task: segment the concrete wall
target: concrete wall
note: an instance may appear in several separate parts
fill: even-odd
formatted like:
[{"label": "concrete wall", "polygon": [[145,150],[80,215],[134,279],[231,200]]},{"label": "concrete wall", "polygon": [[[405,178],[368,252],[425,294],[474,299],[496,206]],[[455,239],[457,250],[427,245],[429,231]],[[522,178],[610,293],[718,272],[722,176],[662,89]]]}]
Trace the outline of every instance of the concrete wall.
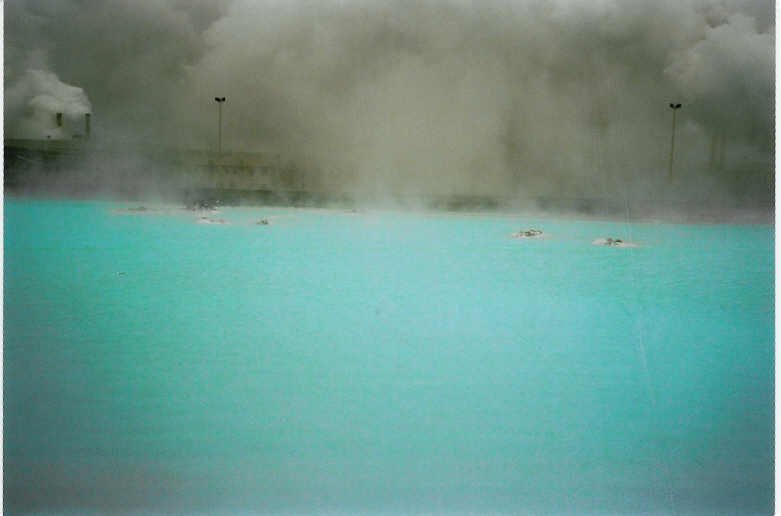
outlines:
[{"label": "concrete wall", "polygon": [[147,177],[157,175],[162,182],[175,184],[183,188],[223,188],[253,190],[264,189],[288,189],[299,190],[306,187],[306,176],[277,154],[257,152],[218,152],[199,149],[185,149],[151,145],[141,146],[99,146],[86,139],[62,140],[31,140],[6,139],[4,147],[5,187],[12,187],[24,184],[25,177],[35,172],[53,174],[79,174],[92,168],[97,169],[114,166],[142,168]]}]

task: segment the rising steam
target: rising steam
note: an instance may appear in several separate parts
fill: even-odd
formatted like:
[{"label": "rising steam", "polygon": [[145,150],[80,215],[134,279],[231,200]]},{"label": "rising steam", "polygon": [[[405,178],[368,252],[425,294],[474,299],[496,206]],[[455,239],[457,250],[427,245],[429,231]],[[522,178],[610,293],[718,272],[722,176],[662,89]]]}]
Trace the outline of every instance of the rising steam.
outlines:
[{"label": "rising steam", "polygon": [[[84,89],[93,101],[99,137],[202,147],[213,146],[216,118],[215,95],[224,95],[224,147],[235,150],[274,150],[318,178],[318,187],[367,193],[472,193],[523,197],[536,195],[606,197],[619,194],[645,198],[745,197],[768,201],[772,179],[774,3],[730,0],[597,1],[405,1],[283,2],[274,0],[218,2],[74,1],[7,3],[6,131],[20,132],[32,115],[18,108],[17,97],[32,99],[34,82],[22,66],[29,52],[44,52],[53,72]],[[670,134],[670,100],[685,104],[679,115],[675,186],[666,183]]]},{"label": "rising steam", "polygon": [[[56,139],[71,138],[66,128],[82,121],[84,115],[91,112],[91,105],[84,91],[80,88],[63,83],[52,71],[29,69],[11,83],[5,93],[6,132],[20,138],[41,139],[47,138]],[[57,126],[56,117],[59,112],[64,120]]]}]

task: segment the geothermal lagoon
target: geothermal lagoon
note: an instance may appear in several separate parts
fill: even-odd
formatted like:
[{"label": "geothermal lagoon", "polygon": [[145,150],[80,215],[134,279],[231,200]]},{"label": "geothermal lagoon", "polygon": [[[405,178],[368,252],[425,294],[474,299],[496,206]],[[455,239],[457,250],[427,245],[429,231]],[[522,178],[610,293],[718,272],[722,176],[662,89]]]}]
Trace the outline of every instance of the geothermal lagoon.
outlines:
[{"label": "geothermal lagoon", "polygon": [[[4,388],[4,506],[13,513],[320,514],[617,514],[760,514],[773,510],[773,225],[687,224],[586,220],[504,214],[404,213],[396,211],[236,207],[205,215],[174,206],[134,211],[131,203],[5,199]],[[622,248],[591,245],[595,238],[617,237],[638,246]],[[528,227],[543,229],[545,238],[519,239],[511,235]],[[199,223],[201,215],[226,222],[218,224]]]}]

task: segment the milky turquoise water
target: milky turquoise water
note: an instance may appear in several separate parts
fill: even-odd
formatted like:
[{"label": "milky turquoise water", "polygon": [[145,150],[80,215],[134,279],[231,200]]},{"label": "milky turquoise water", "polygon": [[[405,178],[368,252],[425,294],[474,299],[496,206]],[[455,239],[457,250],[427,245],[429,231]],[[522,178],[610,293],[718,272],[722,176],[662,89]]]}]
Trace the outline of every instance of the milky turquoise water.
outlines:
[{"label": "milky turquoise water", "polygon": [[[773,226],[633,224],[504,216],[246,208],[225,209],[219,215],[231,225],[201,225],[186,211],[141,215],[115,215],[110,203],[6,200],[4,264],[4,507],[12,513],[323,513],[342,514],[481,513],[534,514],[611,513],[746,514],[771,512],[773,483]],[[633,249],[596,248],[590,241],[603,236],[630,238],[643,245]],[[530,226],[543,228],[550,238],[532,241],[508,238],[511,233]],[[259,217],[270,217],[270,226],[252,225]]]}]

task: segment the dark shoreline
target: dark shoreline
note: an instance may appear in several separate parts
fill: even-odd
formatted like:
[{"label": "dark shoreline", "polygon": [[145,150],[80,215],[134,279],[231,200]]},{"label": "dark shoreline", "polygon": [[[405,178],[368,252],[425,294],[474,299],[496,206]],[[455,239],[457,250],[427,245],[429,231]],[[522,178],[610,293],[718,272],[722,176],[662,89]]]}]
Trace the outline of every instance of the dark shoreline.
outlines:
[{"label": "dark shoreline", "polygon": [[92,191],[49,190],[40,188],[10,188],[6,185],[4,196],[11,198],[99,200],[134,203],[157,202],[190,205],[198,203],[225,206],[255,206],[305,208],[361,209],[365,208],[410,209],[435,212],[470,213],[509,213],[533,217],[565,217],[592,220],[710,224],[774,224],[774,206],[754,206],[734,204],[729,206],[700,202],[634,200],[634,201],[576,198],[558,198],[542,197],[518,199],[482,196],[452,195],[398,195],[372,198],[341,192],[320,192],[301,190],[248,190],[217,188],[203,188],[157,192],[153,195],[134,189],[107,192],[96,189]]}]

